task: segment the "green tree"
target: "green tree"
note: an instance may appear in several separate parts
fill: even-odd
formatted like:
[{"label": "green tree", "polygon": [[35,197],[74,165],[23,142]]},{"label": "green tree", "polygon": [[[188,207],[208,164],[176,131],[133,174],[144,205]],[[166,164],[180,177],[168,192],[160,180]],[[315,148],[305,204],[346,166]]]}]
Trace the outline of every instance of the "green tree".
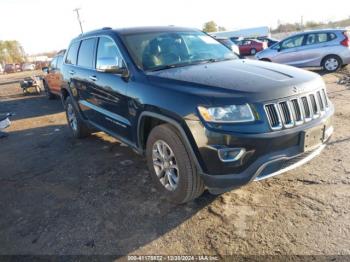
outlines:
[{"label": "green tree", "polygon": [[217,24],[213,21],[208,21],[210,22],[206,22],[203,26],[203,29],[201,29],[205,32],[216,32],[218,28]]},{"label": "green tree", "polygon": [[25,55],[23,47],[22,47],[18,41],[14,40],[9,40],[11,41],[0,41],[0,62],[7,63],[20,63],[25,61]]}]

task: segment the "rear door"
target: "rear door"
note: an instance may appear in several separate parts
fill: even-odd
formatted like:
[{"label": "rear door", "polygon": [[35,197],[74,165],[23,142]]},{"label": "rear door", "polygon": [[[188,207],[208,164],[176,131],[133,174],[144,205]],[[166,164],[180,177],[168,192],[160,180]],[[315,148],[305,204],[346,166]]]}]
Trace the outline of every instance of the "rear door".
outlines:
[{"label": "rear door", "polygon": [[304,35],[299,35],[288,38],[280,43],[280,48],[273,59],[273,62],[281,63],[295,66],[299,66],[302,60],[302,55],[298,54],[299,51],[303,44],[304,39]]},{"label": "rear door", "polygon": [[337,37],[334,33],[322,32],[318,32],[316,33],[308,33],[305,37],[304,45],[300,48],[299,52],[300,60],[300,66],[306,67],[321,66],[321,59],[328,54],[330,45],[331,45],[331,41]]}]

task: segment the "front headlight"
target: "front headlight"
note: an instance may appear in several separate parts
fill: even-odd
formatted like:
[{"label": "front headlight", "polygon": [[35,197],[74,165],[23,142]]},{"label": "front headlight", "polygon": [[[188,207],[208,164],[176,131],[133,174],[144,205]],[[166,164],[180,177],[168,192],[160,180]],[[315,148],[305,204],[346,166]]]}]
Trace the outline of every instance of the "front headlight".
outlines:
[{"label": "front headlight", "polygon": [[225,123],[231,123],[250,122],[255,120],[253,113],[249,104],[245,104],[241,105],[233,105],[222,107],[213,107],[207,108],[200,106],[198,108],[199,111],[204,120],[208,122]]}]

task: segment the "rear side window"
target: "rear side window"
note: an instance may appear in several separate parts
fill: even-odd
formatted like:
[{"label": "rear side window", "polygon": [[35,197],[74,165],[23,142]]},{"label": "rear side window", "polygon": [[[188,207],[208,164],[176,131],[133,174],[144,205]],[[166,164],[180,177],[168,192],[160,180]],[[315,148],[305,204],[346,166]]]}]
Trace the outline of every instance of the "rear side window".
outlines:
[{"label": "rear side window", "polygon": [[63,61],[63,56],[58,56],[57,59],[57,69],[61,69]]},{"label": "rear side window", "polygon": [[77,61],[77,55],[79,47],[80,42],[75,42],[73,43],[72,43],[68,51],[67,56],[65,62],[65,63],[70,64],[71,64],[75,65]]},{"label": "rear side window", "polygon": [[93,68],[94,64],[94,54],[96,38],[89,38],[91,39],[83,40],[82,42],[79,49],[78,59],[78,63],[77,64],[82,67],[91,68]]},{"label": "rear side window", "polygon": [[51,62],[50,64],[50,68],[52,69],[56,69],[57,65],[57,57],[54,57]]}]

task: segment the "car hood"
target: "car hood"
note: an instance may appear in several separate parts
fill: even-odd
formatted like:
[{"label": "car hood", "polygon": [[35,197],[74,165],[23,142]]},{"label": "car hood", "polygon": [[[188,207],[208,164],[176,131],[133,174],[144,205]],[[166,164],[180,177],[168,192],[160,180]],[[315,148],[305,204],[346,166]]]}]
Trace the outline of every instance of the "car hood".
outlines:
[{"label": "car hood", "polygon": [[242,59],[244,60],[233,60],[181,67],[152,72],[147,73],[150,81],[157,81],[162,80],[163,83],[168,82],[171,86],[171,81],[175,81],[177,88],[183,88],[190,92],[200,95],[205,95],[210,97],[235,96],[245,97],[249,100],[262,101],[266,101],[285,97],[311,91],[324,85],[322,78],[316,74],[305,70],[299,69],[289,66],[266,62]]}]

